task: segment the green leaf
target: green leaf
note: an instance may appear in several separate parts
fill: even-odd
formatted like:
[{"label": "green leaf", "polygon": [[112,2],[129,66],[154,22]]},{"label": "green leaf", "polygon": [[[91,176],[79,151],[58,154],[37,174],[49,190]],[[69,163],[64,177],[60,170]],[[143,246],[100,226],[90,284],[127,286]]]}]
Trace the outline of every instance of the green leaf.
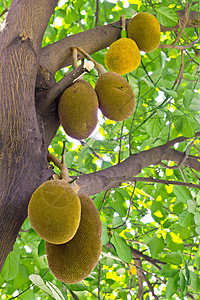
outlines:
[{"label": "green leaf", "polygon": [[65,158],[65,162],[68,168],[71,168],[73,161],[73,156],[74,158],[73,153],[72,151],[68,151],[67,153],[66,151]]},{"label": "green leaf", "polygon": [[111,207],[113,207],[118,214],[122,217],[125,217],[127,212],[127,208],[125,202],[125,200],[121,193],[116,190],[115,189],[115,193],[113,195],[114,197],[112,202],[111,203]]},{"label": "green leaf", "polygon": [[173,90],[167,88],[163,86],[159,88],[160,90],[166,93],[170,96],[174,98],[178,97],[177,96],[177,92],[176,92]]},{"label": "green leaf", "polygon": [[183,241],[178,234],[176,234],[173,232],[169,232],[168,234],[167,232],[166,238],[167,248],[168,248],[172,251],[183,250],[184,246],[183,245]]},{"label": "green leaf", "polygon": [[200,226],[200,212],[199,211],[195,213],[194,216],[194,221],[197,226]]},{"label": "green leaf", "polygon": [[197,270],[198,269],[200,269],[200,244],[199,247],[195,255],[195,260]]},{"label": "green leaf", "polygon": [[157,201],[155,201],[152,203],[151,210],[151,214],[155,221],[159,223],[165,219],[167,215],[167,214],[163,207],[162,206],[161,202]]},{"label": "green leaf", "polygon": [[128,246],[125,240],[120,236],[116,233],[114,233],[110,241],[114,247],[119,258],[125,262],[128,263],[130,263],[132,259],[132,254],[130,246]]},{"label": "green leaf", "polygon": [[[117,217],[113,217],[112,223],[113,225],[113,227],[117,227],[120,226],[120,230],[121,229],[126,229],[126,225],[123,225],[122,227],[123,222],[124,223],[123,219],[119,216],[115,216]],[[125,226],[125,228],[123,227]]]},{"label": "green leaf", "polygon": [[53,27],[48,25],[45,32],[44,38],[48,37],[51,41],[54,41],[56,38],[57,32],[56,28]]},{"label": "green leaf", "polygon": [[66,11],[62,9],[57,9],[55,12],[56,17],[66,18],[65,17]]},{"label": "green leaf", "polygon": [[187,200],[188,210],[190,213],[194,214],[196,209],[196,203],[192,200]]},{"label": "green leaf", "polygon": [[129,299],[128,298],[129,291],[127,290],[120,290],[118,294],[119,299],[118,297],[118,299],[125,300]]},{"label": "green leaf", "polygon": [[178,281],[179,277],[177,273],[174,277],[168,279],[166,287],[166,298],[168,299],[174,295],[177,291],[178,287]]},{"label": "green leaf", "polygon": [[182,213],[184,206],[183,202],[177,199],[176,199],[175,203],[173,207],[173,212],[176,214],[180,214],[181,211]]},{"label": "green leaf", "polygon": [[72,284],[65,284],[66,287],[71,290],[76,291],[83,291],[88,290],[88,287],[82,282],[78,282],[80,283]]},{"label": "green leaf", "polygon": [[46,253],[45,246],[45,241],[43,240],[42,239],[38,246],[38,255],[39,257],[45,254]]},{"label": "green leaf", "polygon": [[183,186],[174,186],[173,189],[173,191],[177,198],[177,200],[184,202],[182,203],[187,203],[187,200],[192,199],[192,196],[188,188]]},{"label": "green leaf", "polygon": [[0,275],[0,288],[2,286],[5,281],[3,277]]},{"label": "green leaf", "polygon": [[182,270],[180,270],[179,277],[180,277],[179,284],[181,292],[181,293],[185,293],[184,292],[186,288],[186,279],[184,275]]},{"label": "green leaf", "polygon": [[78,16],[75,10],[71,7],[69,7],[66,12],[65,16],[65,20],[66,24],[70,24],[70,26],[73,22],[77,21],[78,17]]},{"label": "green leaf", "polygon": [[176,119],[175,120],[174,125],[177,132],[181,132],[182,127],[183,123],[183,117],[178,116],[174,118]]},{"label": "green leaf", "polygon": [[169,264],[165,264],[167,265],[163,266],[160,272],[161,274],[162,275],[168,278],[169,276],[170,278],[175,276],[178,272],[179,271],[179,267],[177,265]]},{"label": "green leaf", "polygon": [[146,124],[146,130],[150,137],[157,137],[160,133],[162,127],[160,119],[158,116],[156,116],[149,119],[149,120]]},{"label": "green leaf", "polygon": [[30,284],[29,275],[27,267],[25,265],[21,264],[19,268],[19,272],[18,273],[14,279],[13,282],[13,286],[17,289],[23,289],[27,288]]},{"label": "green leaf", "polygon": [[165,253],[158,256],[158,259],[162,261],[163,262],[164,262],[175,265],[180,265],[182,262],[182,257],[176,252],[168,252],[170,253]]},{"label": "green leaf", "polygon": [[159,238],[155,235],[154,235],[147,244],[150,250],[152,257],[152,258],[156,258],[159,253],[161,253],[165,245],[164,240],[162,236]]},{"label": "green leaf", "polygon": [[197,226],[195,229],[195,231],[198,232],[196,233],[200,235],[200,226]]},{"label": "green leaf", "polygon": [[190,226],[194,224],[194,217],[192,213],[191,215],[191,213],[187,211],[184,211],[180,213],[179,218],[179,222],[181,226],[186,227]]},{"label": "green leaf", "polygon": [[106,225],[102,223],[102,236],[101,237],[102,241],[102,245],[106,245],[109,241],[110,239],[108,234],[108,230]]},{"label": "green leaf", "polygon": [[7,281],[14,279],[18,273],[19,269],[20,257],[20,249],[17,243],[15,243],[13,247],[13,251],[9,253],[9,254],[5,262],[1,272],[1,276]]},{"label": "green leaf", "polygon": [[55,286],[52,282],[48,281],[47,280],[46,285],[51,291],[52,295],[52,297],[56,300],[65,300],[65,299],[61,292],[58,288],[58,287]]},{"label": "green leaf", "polygon": [[34,285],[38,286],[41,290],[50,295],[52,295],[52,293],[50,289],[46,286],[42,278],[41,277],[41,276],[34,274],[33,274],[29,276],[29,278],[32,282]]},{"label": "green leaf", "polygon": [[187,88],[184,92],[184,96],[183,101],[185,108],[188,109],[190,105],[194,95],[194,92],[188,89]]},{"label": "green leaf", "polygon": [[189,108],[190,110],[199,111],[200,109],[200,103],[199,99],[200,101],[199,97],[200,98],[199,94],[193,92],[194,95],[191,101],[190,107]]},{"label": "green leaf", "polygon": [[164,26],[168,27],[172,27],[176,25],[178,23],[178,19],[179,19],[177,14],[175,10],[171,8],[164,6],[162,6],[157,9],[156,10],[156,15],[159,23]]},{"label": "green leaf", "polygon": [[180,224],[173,224],[171,227],[171,232],[172,232],[177,235],[183,240],[187,239],[189,238],[191,234],[190,235],[190,230],[187,228],[180,226]]},{"label": "green leaf", "polygon": [[190,275],[191,285],[194,291],[196,292],[200,292],[200,280],[199,276],[196,275],[198,274],[193,273],[195,272],[190,271]]},{"label": "green leaf", "polygon": [[181,132],[184,137],[193,137],[195,134],[195,128],[194,123],[195,121],[190,118],[186,116],[183,118],[182,119],[182,125]]},{"label": "green leaf", "polygon": [[24,291],[22,295],[20,295],[20,299],[23,300],[35,300],[35,295],[34,291],[33,291],[30,289],[26,290],[28,291]]}]

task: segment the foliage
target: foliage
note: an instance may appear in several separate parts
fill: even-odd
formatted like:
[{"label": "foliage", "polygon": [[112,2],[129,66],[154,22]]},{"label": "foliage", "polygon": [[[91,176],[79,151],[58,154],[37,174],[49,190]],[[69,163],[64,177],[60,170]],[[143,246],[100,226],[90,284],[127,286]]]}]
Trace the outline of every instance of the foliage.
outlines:
[{"label": "foliage", "polygon": [[[0,275],[0,291],[1,299],[72,299],[76,296],[80,299],[137,299],[138,291],[142,283],[143,299],[200,299],[200,247],[199,243],[200,227],[200,193],[198,189],[180,185],[163,184],[146,180],[135,183],[125,183],[115,189],[106,191],[92,197],[99,211],[103,228],[102,240],[103,244],[102,255],[94,271],[82,282],[72,285],[66,285],[57,280],[49,270],[45,254],[44,241],[35,233],[27,218],[23,225],[13,250],[9,255]],[[112,166],[129,157],[131,153],[137,153],[164,144],[170,140],[183,135],[189,139],[175,145],[175,149],[183,152],[188,150],[190,155],[199,156],[200,144],[195,132],[200,131],[200,93],[199,68],[200,60],[198,39],[200,28],[186,27],[177,41],[178,32],[168,30],[162,33],[161,42],[164,46],[150,53],[141,53],[142,62],[138,68],[131,73],[124,76],[131,85],[136,97],[136,107],[134,113],[125,122],[116,122],[103,118],[99,112],[99,125],[90,138],[80,143],[66,136],[60,127],[49,149],[51,153],[60,156],[65,141],[67,150],[65,158],[71,177],[84,173],[89,173]],[[119,20],[122,14],[129,18],[136,12],[145,12],[155,13],[161,25],[169,27],[175,26],[178,20],[176,11],[185,8],[185,1],[155,0],[99,1],[98,11],[94,0],[59,1],[54,13],[51,17],[43,39],[43,46],[56,41],[70,34],[74,34],[101,25]],[[181,165],[174,169],[175,164],[172,160],[169,165],[150,166],[144,169],[138,176],[163,180],[198,184],[199,180],[198,173]],[[98,62],[104,64],[105,49],[92,55]],[[90,75],[86,74],[84,78],[94,86],[97,79],[96,73],[92,71]],[[56,73],[56,81],[60,80],[70,68],[66,68]],[[193,10],[199,11],[199,3],[189,2],[188,11]],[[9,0],[0,4],[0,12],[11,5]]]}]

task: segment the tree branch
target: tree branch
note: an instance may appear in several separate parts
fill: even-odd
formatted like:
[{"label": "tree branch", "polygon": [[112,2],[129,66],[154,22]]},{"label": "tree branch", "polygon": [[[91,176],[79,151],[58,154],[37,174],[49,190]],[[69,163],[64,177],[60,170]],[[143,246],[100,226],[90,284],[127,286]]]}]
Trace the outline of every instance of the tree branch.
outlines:
[{"label": "tree branch", "polygon": [[0,18],[7,12],[8,12],[9,9],[6,9],[0,14]]},{"label": "tree branch", "polygon": [[[90,174],[84,174],[79,176],[77,180],[77,184],[81,187],[79,191],[93,195],[106,190],[120,186],[123,182],[130,181],[134,181],[138,177],[136,177],[142,170],[150,165],[159,165],[162,160],[173,161],[179,164],[184,159],[185,155],[184,153],[170,148],[176,143],[184,141],[189,138],[183,137],[179,137],[173,140],[172,140],[161,146],[156,147],[148,150],[133,154],[128,158],[119,164]],[[200,163],[197,157],[193,156],[188,156],[188,158],[184,161],[183,165],[193,169],[200,173]],[[192,187],[199,188],[199,185],[183,183],[183,185]],[[160,180],[160,183],[169,184],[169,182]],[[195,135],[199,137],[199,132]],[[156,179],[152,179],[154,183]]]},{"label": "tree branch", "polygon": [[36,106],[39,111],[43,113],[48,113],[57,108],[57,103],[56,98],[80,76],[88,70],[81,63],[81,65],[69,73],[51,87],[46,91],[41,91],[36,94]]},{"label": "tree branch", "polygon": [[75,300],[79,300],[79,299],[75,293],[71,290],[69,289],[70,294],[71,293],[73,299]]}]

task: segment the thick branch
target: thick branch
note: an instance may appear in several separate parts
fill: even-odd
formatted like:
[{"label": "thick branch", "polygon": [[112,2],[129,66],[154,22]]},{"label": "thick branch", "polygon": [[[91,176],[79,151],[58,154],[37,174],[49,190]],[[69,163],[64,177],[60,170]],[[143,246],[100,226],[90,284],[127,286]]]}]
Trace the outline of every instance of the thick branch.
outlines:
[{"label": "thick branch", "polygon": [[[87,193],[90,195],[96,194],[105,190],[118,187],[120,185],[124,182],[129,181],[133,181],[138,180],[136,176],[145,168],[150,165],[159,165],[161,162],[161,160],[172,161],[178,163],[183,160],[185,153],[169,148],[178,141],[176,140],[183,141],[187,138],[182,137],[172,140],[165,144],[136,154],[133,154],[128,158],[119,164],[90,174],[86,174],[80,175],[77,180],[77,184],[81,187],[80,191]],[[191,168],[200,173],[200,163],[196,157],[190,156],[185,160],[183,165]],[[197,185],[191,185],[196,188],[200,187]],[[164,180],[163,182],[165,185],[166,183]]]},{"label": "thick branch", "polygon": [[115,26],[120,26],[120,21],[119,21],[112,24],[100,26],[86,31],[69,36],[43,48],[41,57],[40,64],[54,74],[61,68],[72,64],[72,56],[71,47],[79,47],[86,51],[89,55],[109,46],[113,42],[120,37],[120,28],[114,27]]}]

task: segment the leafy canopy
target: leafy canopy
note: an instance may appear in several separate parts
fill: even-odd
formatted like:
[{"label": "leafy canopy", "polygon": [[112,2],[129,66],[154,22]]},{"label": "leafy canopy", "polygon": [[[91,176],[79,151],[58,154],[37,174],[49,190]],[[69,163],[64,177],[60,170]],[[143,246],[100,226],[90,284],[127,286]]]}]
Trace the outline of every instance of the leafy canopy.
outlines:
[{"label": "leafy canopy", "polygon": [[[57,280],[49,270],[45,254],[44,243],[32,229],[28,219],[24,223],[13,250],[9,255],[0,275],[0,299],[72,299],[76,296],[80,299],[136,299],[141,288],[143,292],[143,299],[200,299],[200,247],[199,243],[200,227],[200,192],[197,188],[180,185],[162,184],[159,180],[199,184],[199,176],[197,172],[183,166],[174,168],[175,162],[166,162],[169,168],[164,165],[145,167],[138,176],[147,179],[136,183],[123,183],[120,187],[106,191],[92,197],[99,211],[103,228],[102,240],[103,244],[102,254],[98,264],[92,273],[84,281],[74,285],[66,285]],[[165,144],[170,140],[180,136],[189,137],[185,141],[175,144],[175,149],[182,152],[187,151],[190,155],[199,156],[200,143],[194,132],[200,131],[200,93],[199,68],[200,60],[198,39],[200,28],[186,27],[180,37],[176,31],[170,29],[161,33],[161,44],[165,45],[148,54],[141,52],[142,62],[136,70],[124,76],[132,87],[136,98],[136,107],[132,116],[123,122],[116,122],[103,118],[99,112],[99,124],[92,136],[81,143],[68,137],[60,127],[49,148],[50,153],[60,156],[65,141],[67,149],[65,159],[71,175],[76,176],[83,173],[89,173],[112,166],[126,159],[129,155]],[[60,0],[51,18],[45,32],[42,47],[65,37],[94,27],[119,20],[122,14],[129,19],[136,12],[146,11],[155,14],[161,25],[171,28],[178,23],[177,11],[185,8],[185,1],[173,1],[166,0],[152,1],[140,0],[118,1],[99,1],[98,14],[95,0]],[[106,49],[92,55],[95,60],[103,64]],[[95,71],[83,77],[94,86],[97,79]],[[190,0],[188,7],[188,15],[190,10],[199,11],[199,3]],[[57,71],[56,80],[60,80],[72,67]],[[4,0],[0,5],[0,12],[9,7],[11,1]],[[148,178],[155,178],[154,183]]]}]

